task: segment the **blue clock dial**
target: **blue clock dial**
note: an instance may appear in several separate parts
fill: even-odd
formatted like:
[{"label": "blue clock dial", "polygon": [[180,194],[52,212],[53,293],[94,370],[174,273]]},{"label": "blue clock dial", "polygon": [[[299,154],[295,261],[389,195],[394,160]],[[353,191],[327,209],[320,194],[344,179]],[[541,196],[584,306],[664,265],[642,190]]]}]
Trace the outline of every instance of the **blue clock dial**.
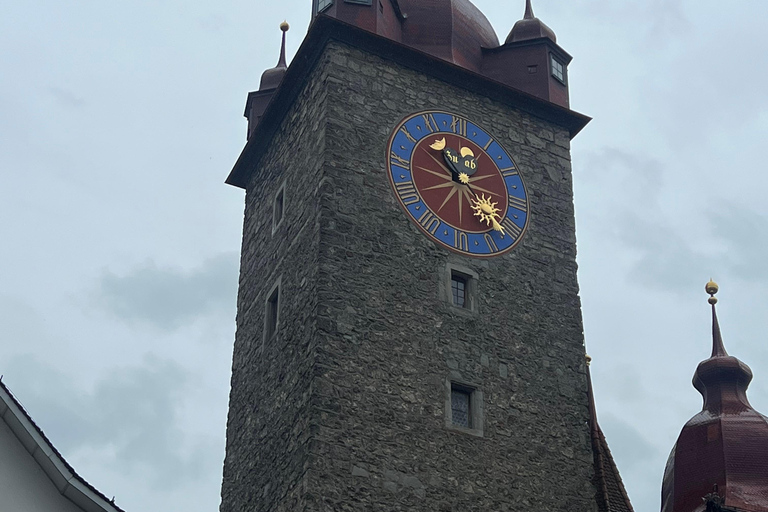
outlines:
[{"label": "blue clock dial", "polygon": [[424,234],[443,247],[468,256],[481,257],[493,257],[506,253],[519,243],[527,229],[530,213],[530,203],[523,179],[516,164],[499,142],[479,126],[460,115],[435,111],[411,114],[396,126],[390,137],[387,153],[388,173],[393,190],[406,214]]}]

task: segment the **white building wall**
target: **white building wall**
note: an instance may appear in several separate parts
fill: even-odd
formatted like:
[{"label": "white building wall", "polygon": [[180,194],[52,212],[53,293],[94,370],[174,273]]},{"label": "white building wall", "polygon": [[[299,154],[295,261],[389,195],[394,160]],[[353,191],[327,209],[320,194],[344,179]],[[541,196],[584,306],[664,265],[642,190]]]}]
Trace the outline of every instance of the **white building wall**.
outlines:
[{"label": "white building wall", "polygon": [[0,419],[0,512],[83,512],[83,509],[77,506],[60,494],[52,482],[2,419]]}]

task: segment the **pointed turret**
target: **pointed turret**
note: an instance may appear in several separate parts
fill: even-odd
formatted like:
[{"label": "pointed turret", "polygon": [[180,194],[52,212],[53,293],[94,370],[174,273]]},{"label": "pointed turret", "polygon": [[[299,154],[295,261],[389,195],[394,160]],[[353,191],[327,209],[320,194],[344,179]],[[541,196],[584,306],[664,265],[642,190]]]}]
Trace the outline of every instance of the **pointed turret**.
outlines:
[{"label": "pointed turret", "polygon": [[712,311],[712,356],[698,364],[692,383],[703,396],[703,409],[685,425],[669,458],[665,471],[662,492],[662,512],[700,512],[706,510],[730,510],[754,512],[768,512],[768,419],[753,409],[745,395],[753,376],[749,367],[737,358],[729,355],[724,346],[716,311],[718,286],[711,280],[706,286]]},{"label": "pointed turret", "polygon": [[244,115],[248,120],[248,127],[247,138],[250,138],[252,133],[266,109],[271,99],[284,78],[288,68],[286,58],[286,34],[290,27],[285,21],[279,25],[282,32],[282,41],[279,59],[276,67],[268,69],[262,74],[260,84],[259,90],[249,93],[247,101]]},{"label": "pointed turret", "polygon": [[280,55],[277,66],[267,70],[262,74],[259,91],[263,91],[277,88],[282,80],[287,70],[286,55],[286,34],[289,29],[288,23],[284,21],[280,26],[282,33],[282,41]]},{"label": "pointed turret", "polygon": [[491,78],[565,108],[569,108],[569,98],[567,68],[573,58],[558,45],[554,31],[535,16],[531,0],[526,0],[524,17],[516,23],[507,38],[505,44],[497,48],[488,48],[484,50],[482,73]]},{"label": "pointed turret", "polygon": [[516,23],[506,39],[506,43],[516,42],[541,38],[547,38],[556,43],[556,36],[553,30],[545,24],[534,15],[531,0],[526,0],[526,7],[523,19]]}]

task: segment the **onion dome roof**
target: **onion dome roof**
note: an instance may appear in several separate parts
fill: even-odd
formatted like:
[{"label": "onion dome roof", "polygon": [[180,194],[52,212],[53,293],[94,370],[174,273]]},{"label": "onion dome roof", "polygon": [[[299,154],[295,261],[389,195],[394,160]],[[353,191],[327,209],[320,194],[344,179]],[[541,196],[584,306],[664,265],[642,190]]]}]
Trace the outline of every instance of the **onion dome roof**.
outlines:
[{"label": "onion dome roof", "polygon": [[281,51],[277,67],[266,70],[262,75],[260,83],[260,91],[275,89],[278,87],[287,71],[286,51],[286,33],[289,29],[289,26],[287,22],[283,22],[280,26],[280,28],[283,33]]},{"label": "onion dome roof", "polygon": [[704,397],[703,409],[685,425],[667,462],[662,489],[662,512],[697,512],[705,510],[709,503],[717,503],[733,509],[751,512],[768,511],[768,419],[752,408],[745,394],[753,376],[751,370],[745,363],[727,353],[724,346],[715,309],[717,285],[711,281],[707,286],[712,307],[713,327],[713,348],[711,357],[700,363],[694,375],[693,385]]},{"label": "onion dome roof", "polygon": [[411,46],[469,69],[479,69],[482,56],[482,48],[495,48],[499,46],[498,36],[485,15],[469,0],[434,0],[427,2],[420,0],[399,0],[399,4],[408,17],[403,26],[403,42]]},{"label": "onion dome roof", "polygon": [[532,9],[531,0],[526,0],[526,10],[523,19],[517,22],[508,36],[505,42],[508,43],[541,38],[548,38],[556,43],[556,36],[553,30],[535,16]]}]

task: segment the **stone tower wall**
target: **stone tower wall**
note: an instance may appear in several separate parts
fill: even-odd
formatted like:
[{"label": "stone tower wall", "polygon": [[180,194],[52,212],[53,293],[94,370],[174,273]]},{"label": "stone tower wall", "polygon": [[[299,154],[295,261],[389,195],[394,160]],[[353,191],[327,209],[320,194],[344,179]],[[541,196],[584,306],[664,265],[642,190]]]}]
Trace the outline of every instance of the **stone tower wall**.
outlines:
[{"label": "stone tower wall", "polygon": [[[580,305],[578,294],[572,186],[568,131],[530,115],[339,43],[331,42],[255,172],[247,193],[238,316],[221,511],[494,511],[589,511],[595,508]],[[435,246],[406,218],[391,190],[386,173],[386,145],[390,132],[406,114],[431,108],[467,115],[494,136],[516,160],[527,186],[533,212],[523,243],[502,257],[487,260],[469,259]],[[450,380],[474,385],[483,393],[483,431],[481,436],[446,427],[446,401]],[[477,312],[456,309],[448,301],[449,265],[476,276]],[[281,285],[280,331],[262,347],[265,299],[279,276]],[[281,231],[271,234],[272,196],[286,180],[286,216]]]},{"label": "stone tower wall", "polygon": [[[234,348],[221,512],[297,512],[306,510],[303,500],[305,474],[309,466],[312,379],[315,371],[315,355],[319,260],[319,191],[325,154],[325,83],[314,73],[290,110],[255,170],[246,191],[236,335]],[[267,298],[278,280],[280,287],[279,326],[273,338],[264,340],[264,324]],[[277,228],[273,228],[274,197],[282,187],[284,191],[284,218]]]},{"label": "stone tower wall", "polygon": [[[594,506],[592,455],[587,426],[588,410],[580,303],[578,294],[573,200],[568,131],[524,113],[339,43],[329,46],[326,162],[321,215],[318,368],[313,401],[320,423],[310,480],[316,492],[311,510],[420,511],[591,510]],[[391,190],[386,171],[386,143],[393,127],[406,115],[428,109],[452,111],[469,117],[495,136],[515,158],[531,195],[532,217],[523,243],[505,256],[488,260],[470,259],[435,246],[407,219]],[[447,380],[475,384],[483,393],[484,425],[482,438],[446,428]],[[477,313],[456,309],[448,300],[449,263],[477,274]]]}]

